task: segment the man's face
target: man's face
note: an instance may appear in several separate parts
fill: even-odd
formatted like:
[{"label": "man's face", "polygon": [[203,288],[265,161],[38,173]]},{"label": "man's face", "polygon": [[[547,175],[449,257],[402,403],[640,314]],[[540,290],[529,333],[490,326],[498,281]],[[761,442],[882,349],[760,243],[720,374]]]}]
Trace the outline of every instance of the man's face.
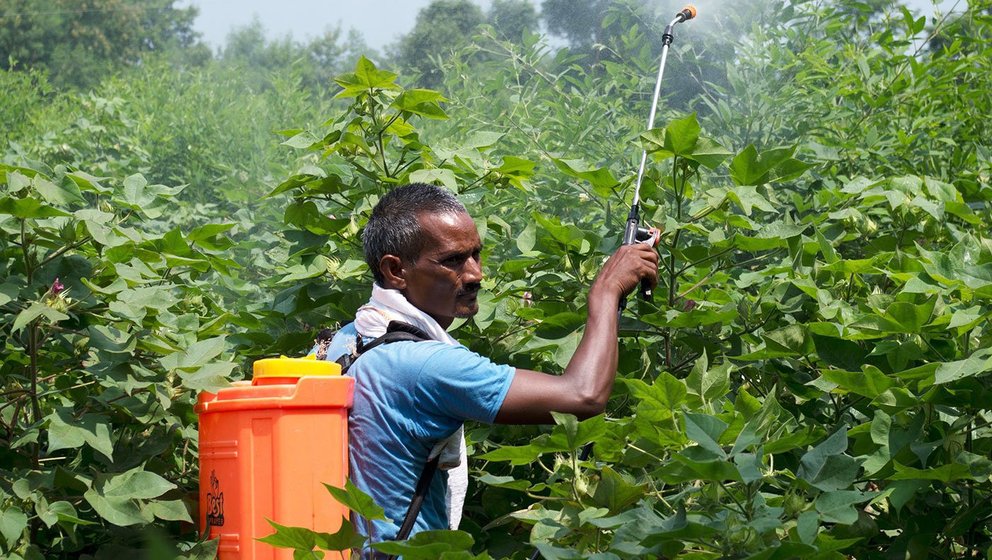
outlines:
[{"label": "man's face", "polygon": [[402,262],[407,286],[401,291],[412,304],[432,317],[444,328],[448,327],[455,317],[470,317],[479,311],[477,297],[482,277],[480,253],[482,245],[473,220],[466,212],[456,213],[422,213],[417,216],[425,237],[424,248],[415,262]]}]

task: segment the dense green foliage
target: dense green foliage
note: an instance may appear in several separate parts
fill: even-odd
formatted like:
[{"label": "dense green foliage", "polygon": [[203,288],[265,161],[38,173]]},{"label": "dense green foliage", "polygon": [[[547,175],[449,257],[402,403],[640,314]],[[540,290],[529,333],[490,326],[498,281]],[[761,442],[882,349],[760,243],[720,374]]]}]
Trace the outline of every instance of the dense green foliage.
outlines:
[{"label": "dense green foliage", "polygon": [[[358,236],[371,207],[388,188],[410,181],[435,182],[459,192],[480,225],[487,276],[479,314],[453,330],[460,341],[494,360],[559,373],[582,335],[586,288],[620,239],[641,147],[651,154],[642,195],[646,220],[663,227],[661,282],[653,301],[631,301],[622,321],[619,378],[607,414],[583,421],[560,415],[554,427],[469,427],[473,480],[461,532],[435,532],[377,548],[409,558],[528,557],[535,546],[545,558],[988,558],[992,544],[992,358],[988,320],[992,310],[992,241],[990,237],[992,68],[991,23],[989,2],[973,2],[959,20],[926,20],[890,3],[791,1],[756,3],[677,29],[657,128],[644,131],[664,18],[619,2],[597,12],[595,38],[556,52],[528,32],[527,4],[497,1],[488,15],[465,6],[466,36],[404,79],[368,58],[355,56],[336,31],[307,45],[260,41],[257,25],[234,35],[217,59],[190,66],[158,60],[106,77],[87,94],[57,91],[42,72],[0,74],[2,131],[10,143],[0,165],[0,392],[0,553],[12,558],[108,558],[143,549],[151,557],[210,558],[212,544],[195,544],[196,432],[194,394],[241,376],[255,356],[306,351],[317,328],[349,320],[369,292]],[[348,524],[337,536],[282,526],[268,541],[313,557],[357,544]],[[333,496],[370,518],[380,514],[366,498],[346,488]],[[425,23],[446,16],[425,10]]]}]

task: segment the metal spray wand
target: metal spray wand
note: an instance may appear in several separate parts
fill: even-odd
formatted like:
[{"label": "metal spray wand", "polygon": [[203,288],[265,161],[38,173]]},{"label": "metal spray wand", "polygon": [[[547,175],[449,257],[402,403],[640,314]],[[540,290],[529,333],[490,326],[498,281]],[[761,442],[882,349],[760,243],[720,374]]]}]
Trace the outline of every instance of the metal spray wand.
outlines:
[{"label": "metal spray wand", "polygon": [[[646,148],[642,154],[636,180],[633,198],[624,233],[622,245],[628,245],[637,242],[648,242],[653,245],[658,243],[660,232],[654,228],[648,229],[639,227],[639,194],[645,171],[648,154]],[[647,130],[654,128],[654,122],[669,48],[674,39],[672,32],[675,25],[693,19],[697,13],[696,7],[689,5],[682,9],[666,27],[662,36],[663,45],[659,68],[653,94],[651,107],[647,123]],[[646,299],[650,299],[652,295],[650,287],[645,283],[641,284],[641,294]],[[620,301],[620,312],[626,307],[626,299]]]}]

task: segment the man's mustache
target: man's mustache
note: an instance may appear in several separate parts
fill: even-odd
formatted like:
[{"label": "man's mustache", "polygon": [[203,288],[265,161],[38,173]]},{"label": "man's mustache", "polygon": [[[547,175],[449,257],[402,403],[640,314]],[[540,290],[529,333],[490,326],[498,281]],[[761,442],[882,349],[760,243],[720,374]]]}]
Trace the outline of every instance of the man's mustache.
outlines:
[{"label": "man's mustache", "polygon": [[478,293],[481,289],[481,283],[475,282],[477,283],[472,283],[466,284],[460,289],[457,295],[459,296],[474,295]]}]

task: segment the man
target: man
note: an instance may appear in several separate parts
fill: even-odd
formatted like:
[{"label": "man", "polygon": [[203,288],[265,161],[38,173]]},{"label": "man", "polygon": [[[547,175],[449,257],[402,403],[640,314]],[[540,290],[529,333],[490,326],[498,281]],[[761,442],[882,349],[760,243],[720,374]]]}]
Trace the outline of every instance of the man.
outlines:
[{"label": "man", "polygon": [[[328,347],[325,359],[334,360],[355,350],[357,338],[367,342],[383,334],[390,320],[400,320],[424,330],[434,340],[423,342],[398,342],[374,347],[355,361],[349,372],[356,379],[354,404],[349,417],[350,477],[355,484],[374,498],[394,523],[377,522],[368,526],[360,519],[357,527],[377,541],[394,538],[428,457],[441,453],[443,462],[458,463],[462,424],[468,419],[488,423],[551,423],[551,411],[570,413],[583,418],[603,412],[611,391],[617,368],[617,327],[619,302],[643,280],[656,285],[658,256],[651,246],[640,244],[621,247],[605,264],[590,289],[585,333],[563,374],[558,376],[496,364],[459,344],[445,332],[455,318],[472,317],[478,310],[477,298],[483,276],[480,257],[482,245],[473,220],[450,192],[432,185],[410,184],[390,191],[377,204],[363,232],[364,253],[375,280],[371,302],[358,310],[355,321],[339,331]],[[413,531],[449,528],[449,513],[445,506],[448,471],[436,472]],[[454,518],[460,516],[462,496],[451,499]]]}]

